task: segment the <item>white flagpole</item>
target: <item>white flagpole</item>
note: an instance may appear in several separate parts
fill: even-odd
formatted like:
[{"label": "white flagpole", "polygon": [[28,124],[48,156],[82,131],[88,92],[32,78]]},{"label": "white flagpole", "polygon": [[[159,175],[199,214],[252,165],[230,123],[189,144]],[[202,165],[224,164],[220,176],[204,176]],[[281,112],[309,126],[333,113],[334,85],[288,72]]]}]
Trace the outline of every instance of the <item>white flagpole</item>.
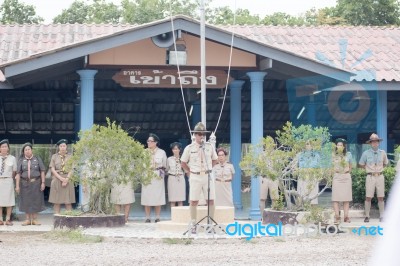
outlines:
[{"label": "white flagpole", "polygon": [[206,69],[205,64],[206,64],[205,55],[205,5],[204,0],[201,0],[200,13],[201,20],[200,21],[200,42],[201,70],[201,121],[207,128],[206,123],[206,98],[205,73]]}]

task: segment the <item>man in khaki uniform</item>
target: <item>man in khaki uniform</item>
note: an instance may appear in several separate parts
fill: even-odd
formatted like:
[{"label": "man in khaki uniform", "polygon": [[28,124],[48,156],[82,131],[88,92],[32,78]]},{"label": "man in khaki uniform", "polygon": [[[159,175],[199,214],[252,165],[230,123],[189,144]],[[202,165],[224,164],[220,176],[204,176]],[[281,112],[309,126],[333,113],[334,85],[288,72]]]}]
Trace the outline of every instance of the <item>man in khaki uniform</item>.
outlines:
[{"label": "man in khaki uniform", "polygon": [[371,149],[366,150],[362,155],[359,162],[360,167],[365,168],[367,173],[366,182],[366,190],[365,211],[366,217],[364,222],[369,222],[369,216],[371,205],[371,200],[374,196],[375,190],[376,188],[378,200],[378,204],[380,216],[380,221],[383,221],[385,186],[383,172],[384,167],[388,165],[388,159],[385,151],[378,148],[381,140],[377,134],[373,133],[370,138],[367,142],[371,145]]},{"label": "man in khaki uniform", "polygon": [[[189,177],[190,191],[189,189],[190,211],[191,220],[194,224],[197,220],[197,207],[201,193],[208,195],[207,191],[208,189],[208,177],[213,167],[217,162],[217,155],[213,146],[209,143],[204,141],[205,132],[208,132],[203,124],[199,122],[192,131],[195,135],[195,141],[184,149],[181,159],[181,165],[185,172]],[[210,179],[210,197],[207,201],[207,203],[210,207],[210,215],[212,219],[214,217],[215,207],[214,203],[215,195],[215,189],[214,182]]]},{"label": "man in khaki uniform", "polygon": [[267,177],[264,176],[259,179],[260,181],[260,202],[259,206],[261,215],[263,214],[265,208],[265,204],[269,193],[272,203],[272,207],[277,199],[278,201],[279,196],[278,191],[279,181],[277,180],[273,181],[273,180]]}]

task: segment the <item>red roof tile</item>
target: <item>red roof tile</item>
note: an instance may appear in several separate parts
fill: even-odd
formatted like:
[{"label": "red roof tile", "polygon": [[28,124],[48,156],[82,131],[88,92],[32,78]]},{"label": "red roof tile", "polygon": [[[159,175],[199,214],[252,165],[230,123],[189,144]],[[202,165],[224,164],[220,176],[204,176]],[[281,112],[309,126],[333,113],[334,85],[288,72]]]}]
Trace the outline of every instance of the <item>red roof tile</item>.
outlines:
[{"label": "red roof tile", "polygon": [[[236,35],[241,35],[253,40],[306,57],[310,59],[331,64],[336,67],[354,71],[375,70],[376,75],[375,80],[380,81],[400,81],[400,28],[390,27],[355,27],[323,26],[317,27],[259,26],[218,26],[222,29],[234,31]],[[67,24],[37,25],[26,24],[22,25],[0,25],[0,64],[22,59],[34,54],[89,40],[96,37],[105,36],[120,31],[135,27],[135,25],[87,24]],[[355,76],[355,80],[362,80],[363,76]]]}]

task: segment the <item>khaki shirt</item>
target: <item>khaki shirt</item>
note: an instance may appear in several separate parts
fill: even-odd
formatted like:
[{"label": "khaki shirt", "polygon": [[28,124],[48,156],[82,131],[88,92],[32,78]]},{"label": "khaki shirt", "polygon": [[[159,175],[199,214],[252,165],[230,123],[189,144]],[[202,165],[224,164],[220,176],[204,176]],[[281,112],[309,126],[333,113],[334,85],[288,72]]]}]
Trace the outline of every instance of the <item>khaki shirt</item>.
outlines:
[{"label": "khaki shirt", "polygon": [[13,177],[13,172],[16,172],[17,170],[17,162],[15,157],[11,155],[8,155],[4,158],[0,156],[0,177],[4,177],[11,178]]},{"label": "khaki shirt", "polygon": [[195,172],[200,172],[210,170],[212,169],[212,161],[217,159],[218,157],[215,150],[211,144],[207,142],[204,148],[200,148],[200,145],[195,142],[185,148],[180,161],[187,163],[189,165],[190,171]]},{"label": "khaki shirt", "polygon": [[54,169],[57,173],[63,174],[67,174],[65,167],[66,162],[68,161],[71,156],[70,154],[66,154],[63,160],[61,155],[57,153],[52,155],[49,167]]},{"label": "khaki shirt", "polygon": [[230,163],[226,163],[223,165],[222,165],[218,163],[218,164],[214,166],[213,170],[214,176],[216,179],[223,180],[231,180],[235,172],[233,165]]},{"label": "khaki shirt", "polygon": [[334,154],[333,157],[333,165],[335,173],[339,173],[341,174],[345,173],[349,173],[350,169],[351,159],[351,153],[349,152],[348,151],[346,155],[342,155]]},{"label": "khaki shirt", "polygon": [[385,151],[380,149],[379,148],[376,152],[372,149],[367,149],[369,150],[364,151],[360,159],[359,163],[361,166],[365,166],[366,172],[369,173],[381,173],[386,165],[388,164],[388,159]]},{"label": "khaki shirt", "polygon": [[[45,167],[40,157],[34,156],[31,158],[31,162],[30,173],[31,173],[30,177],[33,178],[40,177],[42,170],[43,172],[45,171]],[[19,159],[17,167],[17,172],[22,178],[27,179],[28,177],[28,161],[29,160],[24,157],[23,157]]]},{"label": "khaki shirt", "polygon": [[181,162],[179,158],[178,159],[173,156],[169,157],[168,156],[167,163],[167,171],[169,175],[177,176],[181,176],[183,175],[183,171],[181,166]]}]

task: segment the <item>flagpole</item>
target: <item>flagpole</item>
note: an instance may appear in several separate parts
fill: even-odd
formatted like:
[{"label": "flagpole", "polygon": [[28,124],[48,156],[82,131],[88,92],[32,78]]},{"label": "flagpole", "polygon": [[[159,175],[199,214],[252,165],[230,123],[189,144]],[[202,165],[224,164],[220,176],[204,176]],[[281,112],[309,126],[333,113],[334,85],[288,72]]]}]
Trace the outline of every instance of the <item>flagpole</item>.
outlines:
[{"label": "flagpole", "polygon": [[204,0],[201,0],[200,13],[200,46],[201,68],[201,121],[206,127],[206,98],[205,73],[206,69],[205,64],[206,64],[205,55],[205,5]]}]

